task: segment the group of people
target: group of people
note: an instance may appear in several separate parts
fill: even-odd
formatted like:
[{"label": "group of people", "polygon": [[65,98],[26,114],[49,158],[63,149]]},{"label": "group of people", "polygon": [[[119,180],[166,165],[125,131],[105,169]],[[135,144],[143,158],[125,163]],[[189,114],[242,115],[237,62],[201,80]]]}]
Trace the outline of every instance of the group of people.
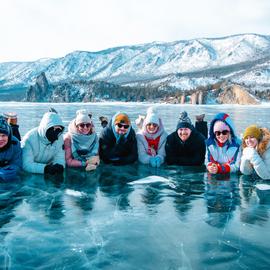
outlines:
[{"label": "group of people", "polygon": [[203,121],[203,116],[198,116],[195,127],[186,112],[181,113],[174,132],[168,135],[164,128],[162,121],[157,112],[151,107],[147,111],[145,116],[140,116],[136,121],[138,129],[137,134],[133,128],[129,117],[126,113],[120,112],[116,113],[109,122],[104,116],[100,118],[103,129],[98,137],[92,119],[92,115],[85,110],[77,110],[75,118],[68,124],[68,131],[64,134],[65,128],[60,116],[55,110],[51,110],[43,115],[39,126],[27,132],[21,140],[18,128],[16,114],[5,114],[0,119],[0,179],[7,181],[15,177],[21,169],[31,173],[48,174],[62,174],[65,167],[80,167],[88,171],[95,170],[101,162],[117,165],[131,164],[137,161],[155,168],[159,167],[163,164],[185,166],[200,166],[205,165],[208,173],[213,174],[228,174],[240,171],[246,175],[256,174],[263,179],[270,179],[270,131],[266,128],[261,128],[255,125],[248,126],[244,132],[242,142],[237,136],[232,120],[228,114],[222,113],[217,114],[210,123],[209,136],[207,130],[207,122]]}]

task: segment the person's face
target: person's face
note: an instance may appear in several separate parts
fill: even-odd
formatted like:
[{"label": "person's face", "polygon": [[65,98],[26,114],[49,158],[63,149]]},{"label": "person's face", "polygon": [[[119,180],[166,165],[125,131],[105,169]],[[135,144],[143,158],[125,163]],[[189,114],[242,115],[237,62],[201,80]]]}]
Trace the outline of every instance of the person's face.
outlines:
[{"label": "person's face", "polygon": [[191,134],[191,129],[187,128],[179,128],[177,132],[179,137],[182,141],[186,141],[190,136]]},{"label": "person's face", "polygon": [[3,148],[8,142],[8,136],[2,133],[0,133],[0,148]]},{"label": "person's face", "polygon": [[90,133],[91,127],[91,123],[81,123],[77,125],[77,128],[79,133],[84,135],[88,135]]},{"label": "person's face", "polygon": [[258,141],[255,137],[251,136],[247,136],[245,139],[245,142],[248,148],[249,147],[255,148],[257,146],[258,142]]},{"label": "person's face", "polygon": [[158,130],[158,125],[154,123],[150,123],[146,125],[146,129],[149,134],[155,134]]},{"label": "person's face", "polygon": [[222,130],[224,131],[216,131],[215,134],[216,139],[221,143],[225,143],[228,139],[230,134],[230,131],[226,130]]},{"label": "person's face", "polygon": [[129,126],[130,125],[119,123],[115,125],[115,130],[117,134],[121,135],[125,135],[127,133]]}]

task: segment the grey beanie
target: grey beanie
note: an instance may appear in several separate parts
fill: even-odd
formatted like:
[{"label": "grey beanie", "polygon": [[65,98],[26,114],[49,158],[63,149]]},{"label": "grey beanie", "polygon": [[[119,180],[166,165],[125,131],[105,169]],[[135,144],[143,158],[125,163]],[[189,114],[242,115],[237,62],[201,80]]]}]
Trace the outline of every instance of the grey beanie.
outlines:
[{"label": "grey beanie", "polygon": [[193,126],[191,121],[186,111],[183,111],[180,115],[179,120],[177,124],[177,131],[180,128],[188,128],[192,130],[194,129],[194,126]]}]

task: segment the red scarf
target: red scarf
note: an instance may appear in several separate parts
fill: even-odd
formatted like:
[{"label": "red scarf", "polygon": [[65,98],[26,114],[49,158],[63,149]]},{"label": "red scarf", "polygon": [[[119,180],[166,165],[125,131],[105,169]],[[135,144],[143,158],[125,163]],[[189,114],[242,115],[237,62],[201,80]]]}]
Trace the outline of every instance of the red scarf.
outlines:
[{"label": "red scarf", "polygon": [[154,139],[147,138],[145,135],[145,138],[148,144],[148,154],[152,156],[154,151],[153,151],[154,149],[157,154],[160,138],[162,136],[159,136]]}]

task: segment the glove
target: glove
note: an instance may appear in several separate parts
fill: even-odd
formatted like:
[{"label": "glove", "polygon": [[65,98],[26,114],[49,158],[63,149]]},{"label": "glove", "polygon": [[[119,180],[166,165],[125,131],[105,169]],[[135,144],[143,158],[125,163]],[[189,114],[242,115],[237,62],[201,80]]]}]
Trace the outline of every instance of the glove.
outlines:
[{"label": "glove", "polygon": [[244,147],[243,154],[243,158],[245,158],[247,160],[251,160],[254,156],[256,152],[256,149],[251,147],[246,147],[245,149]]},{"label": "glove", "polygon": [[50,164],[49,164],[45,166],[44,171],[45,174],[55,174],[56,173],[55,170],[54,165]]},{"label": "glove", "polygon": [[53,165],[56,173],[58,174],[62,174],[64,172],[64,168],[63,165],[57,163]]},{"label": "glove", "polygon": [[149,162],[152,167],[156,167],[156,161],[155,157],[151,157],[149,160]]},{"label": "glove", "polygon": [[156,167],[160,167],[161,166],[162,160],[160,156],[156,156],[155,159]]},{"label": "glove", "polygon": [[64,167],[62,165],[58,164],[53,164],[55,165],[49,164],[45,166],[44,171],[45,174],[52,174],[52,175],[56,174],[60,173],[59,174],[63,173],[64,169]]}]

